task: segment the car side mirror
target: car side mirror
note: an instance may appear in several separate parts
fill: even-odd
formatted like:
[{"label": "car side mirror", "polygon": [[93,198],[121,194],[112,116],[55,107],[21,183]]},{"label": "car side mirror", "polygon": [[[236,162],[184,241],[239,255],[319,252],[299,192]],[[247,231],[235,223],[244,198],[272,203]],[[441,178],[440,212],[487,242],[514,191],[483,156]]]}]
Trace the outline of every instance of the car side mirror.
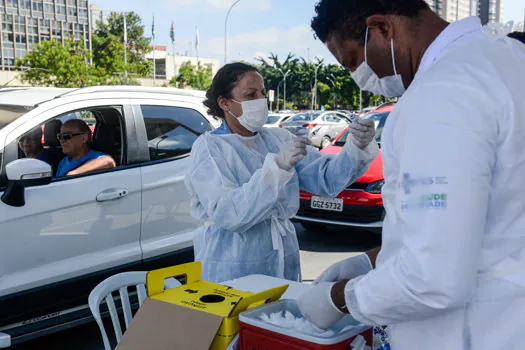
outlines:
[{"label": "car side mirror", "polygon": [[52,170],[50,165],[42,161],[35,159],[28,158],[14,161],[6,165],[6,173],[8,181],[7,187],[4,193],[1,197],[1,201],[8,205],[16,207],[21,207],[25,205],[25,188],[30,187],[46,185],[50,183],[52,179]]}]

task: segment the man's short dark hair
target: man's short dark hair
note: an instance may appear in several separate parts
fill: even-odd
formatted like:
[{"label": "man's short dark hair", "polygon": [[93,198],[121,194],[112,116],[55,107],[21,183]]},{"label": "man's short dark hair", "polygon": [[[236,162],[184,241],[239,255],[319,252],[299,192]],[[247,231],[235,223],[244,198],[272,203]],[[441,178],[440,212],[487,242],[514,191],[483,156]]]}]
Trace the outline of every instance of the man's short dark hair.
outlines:
[{"label": "man's short dark hair", "polygon": [[325,43],[331,32],[337,32],[344,40],[355,40],[364,44],[364,39],[366,27],[366,19],[371,16],[376,14],[385,15],[390,14],[415,18],[422,9],[429,9],[428,4],[423,0],[322,0],[315,6],[316,16],[312,19],[311,26],[318,38]]}]

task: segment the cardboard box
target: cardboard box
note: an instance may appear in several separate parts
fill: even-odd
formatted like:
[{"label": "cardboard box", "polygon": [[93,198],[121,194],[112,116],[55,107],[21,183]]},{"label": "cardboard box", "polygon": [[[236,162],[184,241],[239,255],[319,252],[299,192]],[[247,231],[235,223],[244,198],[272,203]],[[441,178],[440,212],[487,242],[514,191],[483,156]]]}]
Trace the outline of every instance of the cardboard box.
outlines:
[{"label": "cardboard box", "polygon": [[[197,262],[149,272],[147,279],[148,297],[136,314],[118,346],[117,350],[170,350],[175,349],[194,350],[225,350],[239,330],[238,313],[270,302],[278,301],[289,285],[283,286],[255,294],[249,292],[239,291],[227,286],[200,280],[201,276],[201,264]],[[185,276],[187,282],[185,285],[164,291],[163,283],[165,278]]]}]

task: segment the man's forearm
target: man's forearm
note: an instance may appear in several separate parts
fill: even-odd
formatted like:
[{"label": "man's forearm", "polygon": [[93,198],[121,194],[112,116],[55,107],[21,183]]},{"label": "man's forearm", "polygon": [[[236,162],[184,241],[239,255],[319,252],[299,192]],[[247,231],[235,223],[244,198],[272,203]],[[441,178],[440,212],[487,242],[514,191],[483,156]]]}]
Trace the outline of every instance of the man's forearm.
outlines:
[{"label": "man's forearm", "polygon": [[[331,292],[331,296],[334,303],[341,311],[346,312],[351,312],[351,310],[345,309],[346,302],[345,299],[345,286],[350,281],[346,280],[342,280],[335,283],[332,288]],[[378,247],[365,252],[368,256],[371,262],[374,270],[376,266],[376,259],[382,247]]]},{"label": "man's forearm", "polygon": [[78,175],[98,170],[109,169],[113,168],[116,166],[115,162],[111,156],[105,156],[93,160],[75,169],[68,173],[68,176]]}]

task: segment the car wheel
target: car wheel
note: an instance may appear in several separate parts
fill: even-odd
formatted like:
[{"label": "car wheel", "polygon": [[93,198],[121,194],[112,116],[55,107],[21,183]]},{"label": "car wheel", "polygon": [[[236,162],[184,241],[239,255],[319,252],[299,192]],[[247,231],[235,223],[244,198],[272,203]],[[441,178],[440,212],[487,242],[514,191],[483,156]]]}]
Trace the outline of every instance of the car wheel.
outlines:
[{"label": "car wheel", "polygon": [[322,149],[330,145],[331,141],[330,137],[328,136],[324,136],[321,141],[320,148]]},{"label": "car wheel", "polygon": [[318,232],[326,228],[326,225],[319,223],[307,221],[301,221],[301,225],[305,228],[306,231],[313,232]]}]

